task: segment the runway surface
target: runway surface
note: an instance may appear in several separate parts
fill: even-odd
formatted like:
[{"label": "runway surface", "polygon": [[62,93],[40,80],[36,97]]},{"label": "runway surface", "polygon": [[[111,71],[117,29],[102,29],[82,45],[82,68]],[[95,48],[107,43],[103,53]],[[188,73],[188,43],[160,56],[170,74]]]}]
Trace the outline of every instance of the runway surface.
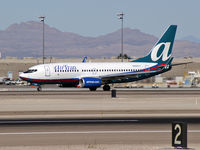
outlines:
[{"label": "runway surface", "polygon": [[[26,120],[33,121],[37,119],[41,121],[49,120],[51,121],[46,123],[27,123],[23,124],[19,123],[5,124],[0,124],[0,149],[8,147],[8,149],[12,147],[20,149],[37,149],[41,148],[52,149],[112,149],[159,149],[171,147],[171,128],[170,119],[181,119],[188,122],[188,145],[193,148],[200,149],[200,127],[199,123],[200,119],[200,89],[194,89],[190,90],[182,89],[169,90],[165,89],[162,90],[158,89],[153,90],[151,89],[142,90],[124,89],[117,90],[117,98],[111,98],[111,92],[106,92],[99,90],[95,92],[91,92],[85,89],[51,90],[39,92],[21,89],[17,91],[0,91],[0,122],[5,121],[21,121]],[[72,120],[80,121],[82,118],[82,122],[61,122],[65,120],[69,121]],[[94,121],[92,122],[83,121],[88,118]],[[99,122],[96,120],[108,120],[108,122]],[[59,119],[56,124],[52,120]],[[118,119],[118,121],[113,121],[112,119]]]},{"label": "runway surface", "polygon": [[[36,87],[32,87],[28,86],[29,87],[19,86],[13,86],[15,85],[7,86],[3,85],[5,86],[0,85],[0,93],[3,94],[11,92],[15,92],[19,94],[21,93],[19,92],[26,94],[34,93],[41,94],[56,93],[70,94],[75,95],[75,93],[90,94],[96,94],[98,95],[99,93],[110,94],[110,91],[103,91],[103,89],[102,88],[98,88],[97,91],[91,91],[87,88],[62,88],[54,86],[44,86],[42,89],[42,91],[38,92]],[[171,93],[173,94],[177,92],[180,93],[184,94],[194,93],[198,94],[200,92],[200,88],[112,88],[121,94],[127,93],[129,94],[133,93],[132,94],[154,94],[154,93],[165,94]]]},{"label": "runway surface", "polygon": [[[153,147],[166,148],[171,148],[171,124],[80,124],[82,125],[74,124],[70,125],[44,125],[16,126],[0,126],[0,147],[5,147],[10,146],[19,147],[21,146],[25,148],[24,146],[39,146],[43,147],[47,146],[70,145],[79,145],[79,148],[83,148],[85,146],[91,146],[95,147],[99,145],[111,145],[117,149],[116,145],[123,145],[124,149],[127,145],[131,145],[133,149],[137,147],[141,148],[152,149]],[[188,124],[188,147],[199,148],[200,130],[200,126],[196,124]],[[97,147],[93,149],[98,149]]]},{"label": "runway surface", "polygon": [[[0,126],[0,146],[12,146],[27,145],[31,146],[36,145],[53,145],[82,144],[138,144],[143,143],[148,145],[155,144],[161,144],[170,146],[171,142],[171,125],[169,124],[118,124],[84,124],[80,125],[76,124],[70,125],[52,125],[44,126],[40,125],[34,126]],[[200,134],[200,126],[195,124],[190,124],[188,128],[188,135],[189,143],[194,144],[199,144]]]},{"label": "runway surface", "polygon": [[32,91],[8,91],[0,92],[0,119],[13,118],[23,118],[27,116],[27,118],[50,118],[54,117],[65,118],[113,118],[136,117],[140,116],[147,117],[163,117],[174,116],[179,117],[183,116],[192,117],[200,117],[200,90],[157,90],[117,90],[117,98],[111,98],[111,92],[107,92],[101,91],[92,92],[84,90],[72,90],[64,91],[44,91],[40,92]]}]

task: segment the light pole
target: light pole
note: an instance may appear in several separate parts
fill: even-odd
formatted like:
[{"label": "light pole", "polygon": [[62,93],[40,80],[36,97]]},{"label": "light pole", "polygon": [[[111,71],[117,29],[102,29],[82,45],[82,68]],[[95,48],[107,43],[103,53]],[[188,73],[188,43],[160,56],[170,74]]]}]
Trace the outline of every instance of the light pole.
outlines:
[{"label": "light pole", "polygon": [[123,61],[124,56],[123,51],[123,19],[124,13],[123,12],[119,14],[116,15],[120,17],[119,18],[121,21],[121,57],[122,55],[121,59],[122,63]]},{"label": "light pole", "polygon": [[44,52],[44,48],[45,47],[44,43],[45,45],[44,41],[45,43],[44,36],[44,31],[45,17],[44,16],[40,16],[39,18],[42,23],[43,21],[43,65],[44,63],[44,58],[45,60]]}]

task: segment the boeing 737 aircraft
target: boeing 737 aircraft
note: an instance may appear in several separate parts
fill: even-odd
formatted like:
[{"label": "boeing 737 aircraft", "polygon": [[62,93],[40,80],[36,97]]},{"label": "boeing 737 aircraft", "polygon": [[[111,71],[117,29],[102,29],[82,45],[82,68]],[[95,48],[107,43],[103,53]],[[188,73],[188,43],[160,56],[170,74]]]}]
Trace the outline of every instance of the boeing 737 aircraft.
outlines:
[{"label": "boeing 737 aircraft", "polygon": [[133,61],[128,62],[108,63],[107,62],[103,63],[58,63],[42,64],[34,66],[30,68],[25,72],[20,75],[20,79],[30,82],[30,83],[38,86],[37,90],[40,91],[41,89],[41,85],[46,84],[59,84],[65,87],[77,87],[88,88],[92,91],[94,91],[99,87],[103,85],[103,90],[106,91],[110,90],[109,84],[116,83],[132,82],[148,78],[165,72],[170,70],[173,65],[171,64],[173,59],[172,55],[172,51],[177,25],[171,25],[166,31],[163,35],[154,46],[147,56],[138,59]]}]

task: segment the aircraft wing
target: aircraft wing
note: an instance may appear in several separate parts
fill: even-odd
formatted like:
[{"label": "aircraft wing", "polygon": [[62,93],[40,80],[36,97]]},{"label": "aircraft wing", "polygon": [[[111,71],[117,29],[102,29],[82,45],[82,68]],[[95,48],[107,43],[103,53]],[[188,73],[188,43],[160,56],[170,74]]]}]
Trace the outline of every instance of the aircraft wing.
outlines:
[{"label": "aircraft wing", "polygon": [[101,76],[100,77],[102,81],[109,80],[114,80],[127,78],[136,77],[138,75],[143,74],[147,74],[148,73],[149,74],[159,72],[157,71],[145,71],[141,72],[137,71],[139,72],[131,72],[119,73],[107,75]]}]

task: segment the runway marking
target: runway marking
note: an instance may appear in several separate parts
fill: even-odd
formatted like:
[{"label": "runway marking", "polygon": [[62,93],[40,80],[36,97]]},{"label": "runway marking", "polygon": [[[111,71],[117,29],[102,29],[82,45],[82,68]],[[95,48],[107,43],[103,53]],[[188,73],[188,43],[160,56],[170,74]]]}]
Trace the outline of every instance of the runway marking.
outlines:
[{"label": "runway marking", "polygon": [[[126,133],[171,133],[171,130],[155,130],[147,131],[143,130],[145,131],[72,131],[56,132],[15,132],[11,133],[11,132],[0,133],[0,135],[42,135],[57,134],[111,134]],[[188,132],[193,133],[200,133],[200,130],[188,130]]]},{"label": "runway marking", "polygon": [[32,121],[27,120],[23,121],[24,120],[20,121],[22,120],[16,121],[0,121],[0,124],[19,124],[34,123],[96,123],[100,122],[98,123],[104,122],[102,123],[107,122],[107,123],[110,122],[137,122],[140,120],[133,119],[127,120],[123,119],[111,120],[101,119],[97,120],[99,119],[91,120],[93,119],[89,120],[84,119],[82,120],[32,120],[34,121],[30,120]]}]

